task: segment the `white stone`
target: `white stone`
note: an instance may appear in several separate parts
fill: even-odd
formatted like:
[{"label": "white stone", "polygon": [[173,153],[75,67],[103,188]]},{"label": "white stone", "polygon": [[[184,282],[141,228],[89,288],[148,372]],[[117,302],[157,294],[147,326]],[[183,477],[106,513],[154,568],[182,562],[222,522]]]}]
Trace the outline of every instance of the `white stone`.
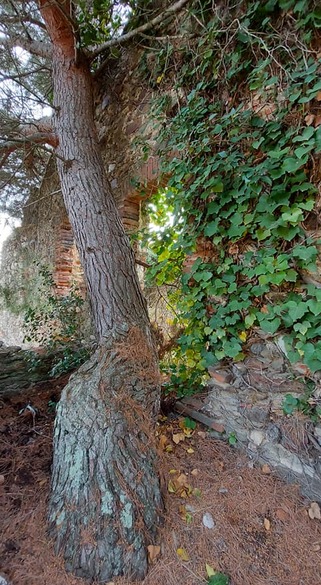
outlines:
[{"label": "white stone", "polygon": [[209,529],[213,529],[215,525],[214,519],[213,519],[212,515],[208,512],[206,512],[203,516],[203,517],[202,521],[204,526]]},{"label": "white stone", "polygon": [[254,430],[250,431],[249,435],[251,442],[258,446],[261,445],[265,438],[265,436],[263,432],[258,430]]}]

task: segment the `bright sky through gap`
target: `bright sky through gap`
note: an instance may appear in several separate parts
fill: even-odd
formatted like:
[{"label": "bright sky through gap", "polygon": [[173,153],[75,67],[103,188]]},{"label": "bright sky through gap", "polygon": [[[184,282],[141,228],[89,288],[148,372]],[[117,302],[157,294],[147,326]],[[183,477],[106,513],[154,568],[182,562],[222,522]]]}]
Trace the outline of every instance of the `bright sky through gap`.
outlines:
[{"label": "bright sky through gap", "polygon": [[10,217],[4,214],[0,214],[0,258],[1,260],[1,256],[3,244],[7,238],[8,238],[11,233],[13,228],[19,225],[19,221],[16,219],[8,218]]}]

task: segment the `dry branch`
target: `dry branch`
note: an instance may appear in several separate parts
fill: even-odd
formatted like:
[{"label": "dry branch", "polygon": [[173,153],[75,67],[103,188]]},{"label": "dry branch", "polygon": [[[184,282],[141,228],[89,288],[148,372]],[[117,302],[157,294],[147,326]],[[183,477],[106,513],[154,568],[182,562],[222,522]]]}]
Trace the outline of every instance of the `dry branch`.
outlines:
[{"label": "dry branch", "polygon": [[99,55],[102,52],[114,46],[123,44],[132,38],[148,30],[154,26],[162,22],[163,19],[179,11],[190,0],[179,0],[161,13],[157,16],[143,25],[117,38],[111,39],[107,41],[95,49],[94,49],[89,52],[89,56],[93,59]]}]

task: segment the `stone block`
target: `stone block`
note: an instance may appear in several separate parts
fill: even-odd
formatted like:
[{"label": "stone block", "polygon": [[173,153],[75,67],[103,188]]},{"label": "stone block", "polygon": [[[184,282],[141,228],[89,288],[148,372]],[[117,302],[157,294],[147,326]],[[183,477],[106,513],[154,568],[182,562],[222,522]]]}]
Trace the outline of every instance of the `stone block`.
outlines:
[{"label": "stone block", "polygon": [[262,431],[257,430],[253,430],[249,432],[249,436],[250,440],[254,445],[259,446],[262,444],[265,439],[265,433]]}]

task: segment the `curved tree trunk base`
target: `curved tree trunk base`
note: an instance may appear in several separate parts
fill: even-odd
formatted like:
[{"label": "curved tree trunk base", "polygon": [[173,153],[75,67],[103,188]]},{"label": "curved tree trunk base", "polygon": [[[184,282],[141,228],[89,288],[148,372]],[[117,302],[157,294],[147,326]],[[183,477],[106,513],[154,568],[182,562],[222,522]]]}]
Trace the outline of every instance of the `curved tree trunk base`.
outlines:
[{"label": "curved tree trunk base", "polygon": [[157,470],[157,458],[154,440],[153,418],[152,411],[158,407],[158,390],[157,369],[150,371],[150,360],[140,360],[139,369],[134,355],[127,359],[125,351],[119,351],[102,349],[73,376],[64,390],[58,408],[54,439],[54,455],[51,499],[49,507],[49,533],[54,538],[56,552],[62,554],[66,562],[66,568],[76,575],[90,580],[107,581],[118,575],[125,575],[132,579],[143,579],[147,570],[147,546],[154,543],[161,520],[163,507]]}]

